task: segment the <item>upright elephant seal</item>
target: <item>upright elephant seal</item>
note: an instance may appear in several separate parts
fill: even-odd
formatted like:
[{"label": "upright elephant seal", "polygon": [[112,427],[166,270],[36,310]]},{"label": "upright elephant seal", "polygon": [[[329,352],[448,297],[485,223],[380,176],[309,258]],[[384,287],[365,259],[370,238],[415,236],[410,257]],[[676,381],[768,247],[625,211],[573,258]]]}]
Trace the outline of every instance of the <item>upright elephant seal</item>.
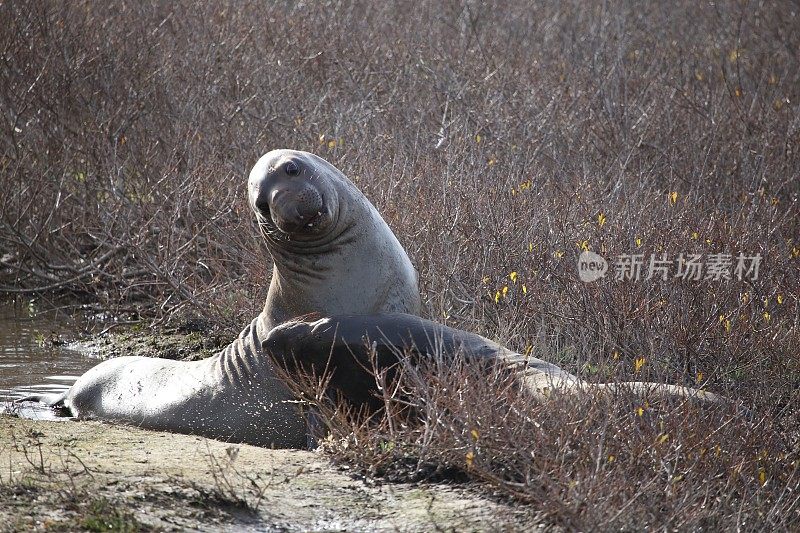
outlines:
[{"label": "upright elephant seal", "polygon": [[292,318],[312,313],[324,315],[345,314],[369,314],[399,312],[417,314],[421,305],[416,272],[400,243],[374,207],[349,179],[327,161],[306,152],[278,150],[267,153],[254,166],[249,179],[249,198],[274,262],[273,274],[262,317],[265,334],[273,327]]},{"label": "upright elephant seal", "polygon": [[252,169],[248,183],[249,199],[275,265],[263,312],[249,324],[234,342],[211,358],[193,363],[143,357],[122,357],[103,362],[81,376],[66,394],[45,401],[52,405],[63,405],[76,417],[125,422],[151,429],[179,432],[263,446],[298,447],[306,446],[306,423],[287,386],[276,376],[272,361],[262,353],[262,341],[274,326],[292,317],[317,312],[325,314],[418,313],[421,306],[416,273],[400,243],[371,203],[337,168],[320,158],[304,151],[276,150],[265,154]]},{"label": "upright elephant seal", "polygon": [[412,364],[435,357],[451,360],[460,353],[469,361],[508,371],[517,377],[522,385],[534,398],[543,401],[555,394],[586,392],[608,393],[627,392],[642,396],[694,398],[704,402],[715,403],[722,399],[715,394],[685,387],[656,383],[637,382],[606,384],[590,384],[548,362],[514,352],[484,337],[408,314],[395,313],[364,316],[335,316],[312,320],[293,320],[276,327],[263,341],[264,348],[290,376],[302,373],[328,378],[329,392],[334,392],[356,406],[379,407],[374,370],[391,372],[396,369],[401,357],[408,355]]}]

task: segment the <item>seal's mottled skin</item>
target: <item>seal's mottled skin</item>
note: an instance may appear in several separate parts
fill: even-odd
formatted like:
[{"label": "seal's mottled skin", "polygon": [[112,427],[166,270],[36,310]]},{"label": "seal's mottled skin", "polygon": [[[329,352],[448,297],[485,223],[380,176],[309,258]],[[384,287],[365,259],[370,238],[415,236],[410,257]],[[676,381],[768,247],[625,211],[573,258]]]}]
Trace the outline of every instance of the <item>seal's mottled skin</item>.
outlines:
[{"label": "seal's mottled skin", "polygon": [[152,429],[195,434],[224,440],[276,447],[301,447],[306,445],[306,424],[287,387],[275,374],[272,361],[262,353],[262,342],[271,328],[290,318],[314,312],[325,314],[418,313],[420,305],[417,274],[398,240],[370,202],[339,170],[325,160],[306,152],[278,150],[265,154],[252,169],[248,182],[249,199],[275,265],[263,312],[225,350],[203,361],[185,362],[139,357],[122,357],[102,363],[81,376],[64,397],[52,399],[49,403],[62,403],[77,417],[126,422]]},{"label": "seal's mottled skin", "polygon": [[717,402],[722,398],[712,393],[684,387],[657,383],[635,382],[608,384],[590,384],[546,361],[516,353],[482,336],[407,314],[394,313],[364,316],[347,315],[327,317],[316,320],[295,320],[287,322],[273,329],[264,340],[264,348],[288,374],[307,373],[328,378],[330,389],[357,406],[378,407],[376,382],[373,370],[391,371],[402,357],[408,356],[412,364],[422,359],[438,357],[450,360],[459,353],[474,363],[495,365],[512,373],[532,396],[543,402],[554,394],[585,392],[614,393],[618,391],[653,397],[685,397],[711,403]]}]

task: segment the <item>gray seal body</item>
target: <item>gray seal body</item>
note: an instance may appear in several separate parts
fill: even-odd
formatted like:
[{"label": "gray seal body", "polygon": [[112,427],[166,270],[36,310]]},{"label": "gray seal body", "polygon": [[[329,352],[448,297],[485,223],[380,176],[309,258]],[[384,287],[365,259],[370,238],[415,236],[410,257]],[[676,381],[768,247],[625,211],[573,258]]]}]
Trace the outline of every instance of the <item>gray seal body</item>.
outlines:
[{"label": "gray seal body", "polygon": [[262,351],[262,342],[273,327],[291,318],[312,313],[330,314],[419,313],[420,303],[417,275],[405,251],[375,208],[343,173],[323,159],[306,152],[275,149],[260,158],[249,175],[248,196],[275,267],[263,310],[229,347],[212,357],[195,363],[143,357],[122,357],[101,363],[80,377],[66,394],[45,401],[52,405],[63,404],[77,417],[124,422],[150,429],[195,434],[227,441],[242,442],[263,446],[301,447],[306,445],[306,425],[302,414],[285,384],[276,375],[272,360]]},{"label": "gray seal body", "polygon": [[380,407],[375,372],[391,372],[405,356],[411,364],[438,357],[446,363],[459,354],[472,363],[509,372],[533,398],[543,402],[556,394],[596,393],[602,395],[625,393],[656,398],[690,398],[706,403],[718,403],[723,398],[712,393],[691,388],[660,383],[638,382],[591,384],[546,361],[514,352],[478,334],[452,328],[436,322],[402,313],[362,316],[342,315],[310,320],[295,320],[284,323],[272,330],[263,341],[265,349],[290,376],[306,374],[326,378],[330,391],[358,406]]},{"label": "gray seal body", "polygon": [[148,429],[199,435],[232,442],[239,442],[268,447],[303,447],[307,444],[305,423],[285,384],[276,377],[269,358],[255,348],[266,333],[261,327],[259,319],[255,319],[242,332],[238,338],[218,354],[200,361],[184,362],[158,358],[129,356],[110,359],[89,370],[76,381],[61,402],[77,418],[103,420],[124,423]]}]

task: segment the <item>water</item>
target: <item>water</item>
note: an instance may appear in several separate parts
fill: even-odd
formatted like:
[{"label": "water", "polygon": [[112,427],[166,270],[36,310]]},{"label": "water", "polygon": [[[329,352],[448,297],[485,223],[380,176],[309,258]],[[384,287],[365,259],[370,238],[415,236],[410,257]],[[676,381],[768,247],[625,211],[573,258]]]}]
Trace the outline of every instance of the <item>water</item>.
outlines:
[{"label": "water", "polygon": [[10,402],[32,394],[44,394],[65,392],[82,373],[98,363],[99,359],[77,349],[74,342],[87,325],[82,321],[66,313],[56,311],[38,312],[26,304],[8,302],[0,304],[0,412],[13,411],[26,418],[43,419],[57,419],[57,412],[43,405],[27,402],[16,404]]}]

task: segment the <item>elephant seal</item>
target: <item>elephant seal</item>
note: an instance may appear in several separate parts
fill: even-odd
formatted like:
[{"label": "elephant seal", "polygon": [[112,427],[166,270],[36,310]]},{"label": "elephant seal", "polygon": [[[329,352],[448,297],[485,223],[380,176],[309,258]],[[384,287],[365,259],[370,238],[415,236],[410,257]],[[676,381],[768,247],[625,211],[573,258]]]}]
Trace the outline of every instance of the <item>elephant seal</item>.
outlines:
[{"label": "elephant seal", "polygon": [[276,374],[271,360],[262,353],[262,341],[274,326],[294,316],[316,312],[328,314],[400,312],[419,313],[420,303],[417,275],[405,251],[375,208],[343,173],[323,159],[304,151],[274,150],[259,158],[248,178],[249,200],[274,263],[272,277],[263,311],[242,332],[237,339],[218,354],[198,362],[184,362],[144,357],[121,357],[101,363],[80,377],[68,392],[57,397],[37,398],[50,405],[66,407],[75,417],[125,422],[151,429],[195,434],[222,440],[278,447],[305,447],[307,434],[305,420],[290,391]]},{"label": "elephant seal", "polygon": [[709,392],[674,385],[640,382],[590,384],[548,362],[514,352],[480,335],[448,327],[442,324],[407,314],[394,313],[364,316],[342,315],[312,320],[296,320],[287,322],[273,329],[263,341],[264,348],[290,376],[302,373],[327,377],[329,389],[358,407],[377,408],[380,404],[376,397],[377,389],[374,370],[392,372],[404,354],[409,357],[411,364],[438,356],[449,360],[461,353],[468,361],[486,365],[497,365],[513,374],[535,399],[543,401],[555,394],[590,392],[605,394],[629,391],[633,394],[659,398],[680,397],[695,398],[705,402],[716,403],[722,398]]},{"label": "elephant seal", "polygon": [[256,163],[249,177],[249,199],[274,262],[273,274],[262,317],[266,331],[292,318],[312,313],[318,313],[325,316],[339,314],[418,313],[421,305],[416,272],[404,250],[378,212],[352,182],[330,163],[312,154],[298,151],[278,150],[267,153]]}]

